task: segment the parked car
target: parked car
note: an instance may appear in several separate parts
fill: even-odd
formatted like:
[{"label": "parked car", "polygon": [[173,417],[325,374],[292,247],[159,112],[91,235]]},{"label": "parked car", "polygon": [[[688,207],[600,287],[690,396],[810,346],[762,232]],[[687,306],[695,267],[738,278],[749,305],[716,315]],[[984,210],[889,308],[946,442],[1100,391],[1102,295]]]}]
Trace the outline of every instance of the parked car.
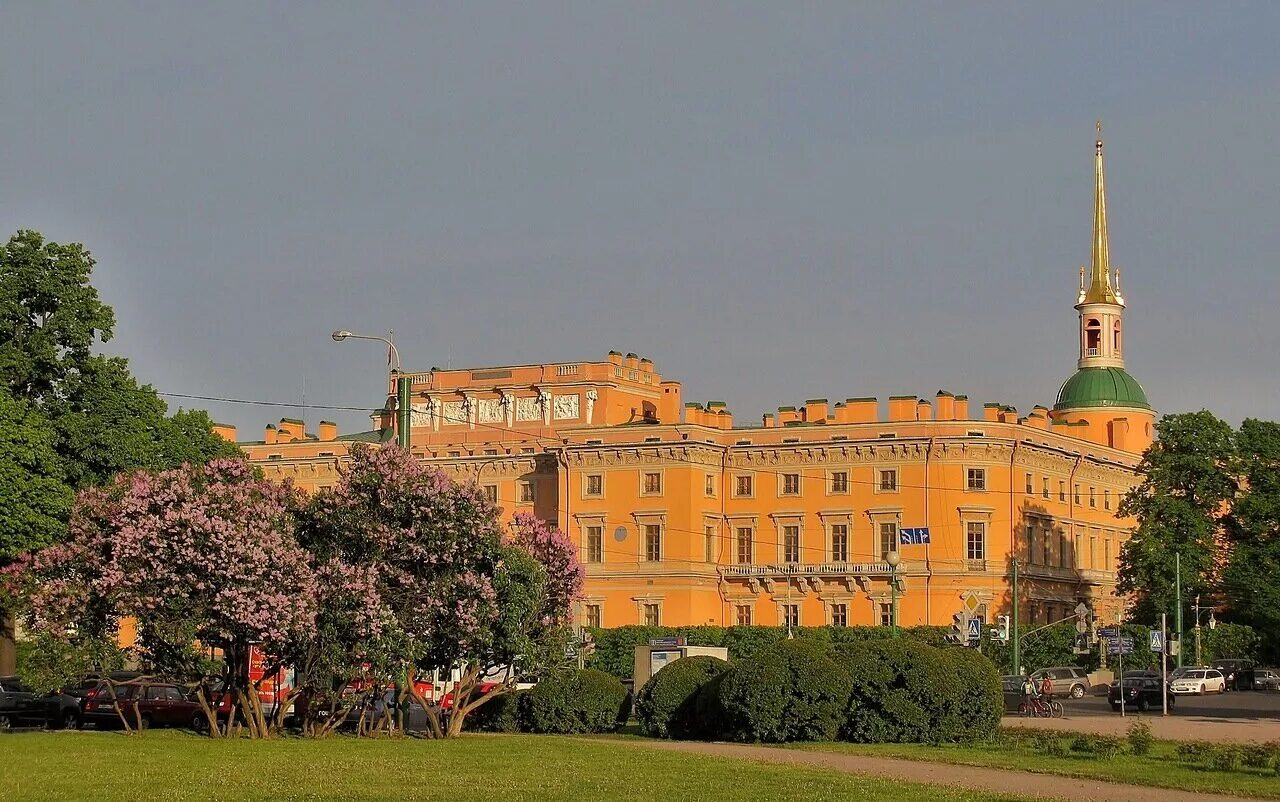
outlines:
[{"label": "parked car", "polygon": [[1280,669],[1268,668],[1258,668],[1253,670],[1253,677],[1252,681],[1253,689],[1267,691],[1275,691],[1280,690]]},{"label": "parked car", "polygon": [[1226,680],[1226,690],[1246,690],[1251,688],[1252,684],[1251,674],[1246,680],[1242,675],[1248,670],[1253,668],[1253,662],[1245,659],[1222,659],[1211,662],[1211,668],[1220,671]]},{"label": "parked car", "polygon": [[1170,691],[1175,694],[1191,694],[1202,695],[1206,693],[1221,693],[1227,690],[1227,680],[1219,670],[1211,669],[1194,670],[1186,672],[1177,679],[1170,683]]},{"label": "parked car", "polygon": [[23,725],[39,725],[44,723],[44,713],[42,704],[38,695],[20,682],[16,676],[1,676],[0,681],[0,731]]},{"label": "parked car", "polygon": [[43,699],[44,714],[46,726],[52,729],[65,729],[81,727],[85,699],[104,682],[122,683],[137,679],[142,676],[139,672],[127,671],[118,671],[104,675],[91,675],[77,683],[65,686],[46,695]]},{"label": "parked car", "polygon": [[1031,679],[1039,686],[1047,676],[1051,681],[1051,691],[1055,697],[1069,696],[1074,699],[1079,699],[1083,697],[1090,687],[1087,671],[1083,667],[1073,666],[1069,667],[1054,667],[1041,669],[1031,674]]},{"label": "parked car", "polygon": [[133,723],[135,705],[143,727],[169,726],[197,726],[204,716],[200,706],[186,695],[180,686],[174,683],[137,680],[121,684],[103,681],[86,696],[81,722],[95,724],[101,727],[119,726],[120,718],[116,710],[117,701],[128,720]]},{"label": "parked car", "polygon": [[1124,705],[1142,711],[1162,707],[1162,698],[1167,698],[1168,707],[1173,710],[1175,698],[1164,685],[1159,674],[1147,671],[1126,672],[1121,680],[1113,681],[1108,690],[1108,701],[1112,710],[1119,713],[1121,706],[1121,682],[1123,683]]},{"label": "parked car", "polygon": [[1169,672],[1168,677],[1169,682],[1175,681],[1190,672],[1195,671],[1205,671],[1210,670],[1211,666],[1193,666],[1187,665],[1174,668]]}]

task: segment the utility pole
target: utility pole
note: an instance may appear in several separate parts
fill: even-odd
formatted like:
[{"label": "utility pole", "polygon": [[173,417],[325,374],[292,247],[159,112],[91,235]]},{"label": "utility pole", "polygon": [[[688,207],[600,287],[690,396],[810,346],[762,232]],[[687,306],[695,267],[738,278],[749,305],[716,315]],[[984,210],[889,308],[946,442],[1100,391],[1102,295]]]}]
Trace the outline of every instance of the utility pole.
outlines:
[{"label": "utility pole", "polygon": [[1019,616],[1018,569],[1019,565],[1016,557],[1012,561],[1011,575],[1012,581],[1011,586],[1012,605],[1011,626],[1013,674],[1021,675],[1020,664]]},{"label": "utility pole", "polygon": [[[1168,717],[1168,706],[1167,669],[1168,663],[1167,658],[1168,650],[1167,627],[1167,614],[1162,612],[1161,617],[1161,636],[1163,645],[1163,649],[1161,653],[1161,672],[1162,680],[1161,684],[1162,692],[1162,716]],[[1121,679],[1121,686],[1123,689],[1123,676]]]},{"label": "utility pole", "polygon": [[1196,659],[1195,666],[1203,665],[1202,654],[1201,628],[1199,615],[1201,611],[1200,603],[1200,596],[1198,593],[1195,598],[1195,604],[1193,608],[1193,612],[1195,619],[1194,629],[1195,641]]},{"label": "utility pole", "polygon": [[1181,587],[1180,552],[1175,552],[1175,592],[1177,605],[1175,612],[1175,624],[1177,632],[1177,638],[1179,645],[1177,660],[1178,667],[1182,667],[1183,663],[1183,652],[1182,648],[1183,628],[1183,619]]}]

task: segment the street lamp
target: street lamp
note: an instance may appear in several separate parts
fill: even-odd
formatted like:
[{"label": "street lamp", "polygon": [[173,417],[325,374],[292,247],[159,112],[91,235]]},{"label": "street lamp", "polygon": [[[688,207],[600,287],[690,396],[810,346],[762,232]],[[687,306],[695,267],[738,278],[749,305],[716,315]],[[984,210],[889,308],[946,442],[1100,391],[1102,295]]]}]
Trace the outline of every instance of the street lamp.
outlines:
[{"label": "street lamp", "polygon": [[893,629],[893,636],[898,637],[898,590],[896,574],[901,559],[898,550],[893,550],[886,554],[885,559],[890,569],[891,605],[891,625]]},{"label": "street lamp", "polygon": [[386,337],[356,334],[346,330],[336,330],[330,335],[335,342],[341,342],[349,338],[382,342],[388,346],[392,365],[392,372],[396,377],[397,407],[397,441],[401,448],[409,449],[411,444],[410,433],[411,379],[401,372],[401,365],[399,355],[393,341],[393,331]]}]

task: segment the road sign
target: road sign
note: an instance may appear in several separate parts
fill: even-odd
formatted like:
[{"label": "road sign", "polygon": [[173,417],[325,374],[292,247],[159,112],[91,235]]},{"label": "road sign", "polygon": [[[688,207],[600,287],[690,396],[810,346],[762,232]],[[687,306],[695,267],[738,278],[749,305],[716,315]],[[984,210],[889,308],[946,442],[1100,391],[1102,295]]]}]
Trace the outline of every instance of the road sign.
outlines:
[{"label": "road sign", "polygon": [[1088,636],[1085,634],[1080,634],[1075,639],[1073,651],[1075,654],[1082,655],[1089,654],[1091,651],[1088,640]]},{"label": "road sign", "polygon": [[1150,632],[1150,650],[1153,652],[1160,653],[1164,651],[1164,633],[1155,629]]},{"label": "road sign", "polygon": [[900,541],[901,545],[925,545],[930,543],[930,532],[928,527],[905,527],[900,529]]},{"label": "road sign", "polygon": [[1117,629],[1113,628],[1103,628],[1098,631],[1098,636],[1103,639],[1108,639],[1117,637],[1118,633]]},{"label": "road sign", "polygon": [[1082,634],[1086,633],[1088,629],[1088,625],[1086,621],[1082,620],[1078,620],[1076,624],[1077,633]]},{"label": "road sign", "polygon": [[982,623],[980,619],[976,618],[970,618],[967,622],[967,639],[970,644],[974,644],[980,642],[981,638],[981,629]]},{"label": "road sign", "polygon": [[1089,611],[1089,607],[1082,602],[1077,604],[1074,610],[1076,617],[1081,618],[1086,618]]},{"label": "road sign", "polygon": [[1130,637],[1114,637],[1106,640],[1107,648],[1108,655],[1125,655],[1134,653],[1134,640]]}]

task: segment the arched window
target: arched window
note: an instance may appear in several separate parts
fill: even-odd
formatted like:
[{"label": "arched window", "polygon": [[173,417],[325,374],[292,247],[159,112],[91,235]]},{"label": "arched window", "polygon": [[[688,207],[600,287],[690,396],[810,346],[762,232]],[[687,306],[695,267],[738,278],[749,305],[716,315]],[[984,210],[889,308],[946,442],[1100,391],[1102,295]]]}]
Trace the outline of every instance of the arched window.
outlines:
[{"label": "arched window", "polygon": [[1113,350],[1115,355],[1121,355],[1121,321],[1115,321],[1113,328]]},{"label": "arched window", "polygon": [[1086,350],[1086,356],[1098,356],[1100,353],[1101,339],[1101,325],[1098,319],[1088,319],[1085,330]]}]

